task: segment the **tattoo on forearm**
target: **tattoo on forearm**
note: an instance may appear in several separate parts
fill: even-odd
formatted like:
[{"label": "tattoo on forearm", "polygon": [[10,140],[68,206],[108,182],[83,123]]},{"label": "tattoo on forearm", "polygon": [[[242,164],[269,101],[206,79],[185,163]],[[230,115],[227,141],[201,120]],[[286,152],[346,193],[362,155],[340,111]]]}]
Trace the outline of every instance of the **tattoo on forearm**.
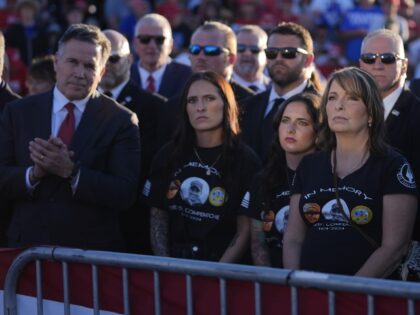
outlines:
[{"label": "tattoo on forearm", "polygon": [[161,209],[151,208],[151,231],[150,229],[151,236],[151,243],[153,251],[155,255],[164,256],[169,256],[168,239],[168,222],[169,218],[167,213]]},{"label": "tattoo on forearm", "polygon": [[253,260],[255,265],[264,266],[271,266],[269,251],[265,241],[265,234],[262,229],[262,225],[261,221],[255,220],[253,218],[251,226],[252,226],[251,233],[251,249]]}]

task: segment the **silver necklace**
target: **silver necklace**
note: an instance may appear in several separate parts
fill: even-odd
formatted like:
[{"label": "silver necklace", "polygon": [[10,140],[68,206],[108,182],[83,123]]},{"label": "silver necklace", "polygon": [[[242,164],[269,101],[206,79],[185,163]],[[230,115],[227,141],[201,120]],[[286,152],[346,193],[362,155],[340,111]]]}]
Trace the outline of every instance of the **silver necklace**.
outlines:
[{"label": "silver necklace", "polygon": [[221,156],[221,153],[218,155],[216,159],[210,166],[202,161],[195,147],[194,148],[194,152],[197,158],[201,164],[205,167],[207,171],[206,170],[206,175],[211,175],[211,168],[215,167],[214,166],[219,160]]}]

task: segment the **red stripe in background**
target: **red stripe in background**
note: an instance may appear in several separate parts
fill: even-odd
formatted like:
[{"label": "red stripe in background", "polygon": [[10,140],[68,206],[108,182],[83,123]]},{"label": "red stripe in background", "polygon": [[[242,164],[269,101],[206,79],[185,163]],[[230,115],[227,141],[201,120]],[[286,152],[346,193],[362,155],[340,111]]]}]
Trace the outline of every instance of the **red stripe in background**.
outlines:
[{"label": "red stripe in background", "polygon": [[[162,314],[181,315],[186,314],[186,281],[184,275],[166,272],[160,273],[161,305]],[[130,297],[132,314],[154,314],[153,272],[144,270],[130,270]],[[123,312],[122,283],[122,272],[119,268],[99,267],[100,309],[121,313]],[[193,276],[193,282],[194,314],[207,315],[220,314],[219,279],[200,276]],[[92,308],[92,278],[90,265],[76,264],[69,264],[70,294],[70,303]],[[228,306],[228,314],[254,314],[254,286],[253,282],[234,280],[226,280],[226,287]],[[261,284],[262,314],[291,314],[291,296],[289,287],[271,284]],[[328,295],[327,291],[308,288],[298,288],[299,315],[319,315],[328,313]],[[60,263],[45,260],[42,264],[44,298],[61,302],[63,301],[62,272]],[[336,315],[367,314],[367,299],[366,295],[336,292]],[[375,313],[388,315],[407,313],[407,304],[404,299],[385,297],[375,297]],[[35,271],[35,263],[24,269],[18,285],[18,294],[36,296]],[[7,270],[13,260],[22,250],[13,249],[0,249],[0,282],[3,286]],[[415,310],[420,312],[420,301],[416,301]]]}]

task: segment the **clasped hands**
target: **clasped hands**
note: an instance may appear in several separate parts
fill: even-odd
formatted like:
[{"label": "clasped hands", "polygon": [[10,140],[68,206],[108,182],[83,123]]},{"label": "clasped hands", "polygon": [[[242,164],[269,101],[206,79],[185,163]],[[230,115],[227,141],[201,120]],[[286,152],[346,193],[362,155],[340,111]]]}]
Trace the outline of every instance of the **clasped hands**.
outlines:
[{"label": "clasped hands", "polygon": [[30,156],[34,164],[31,176],[33,180],[38,180],[47,175],[55,175],[64,178],[70,178],[74,168],[74,164],[71,158],[72,158],[75,152],[68,150],[67,146],[60,138],[51,136],[48,140],[45,140],[40,138],[36,138],[32,141],[30,141],[29,146]]}]

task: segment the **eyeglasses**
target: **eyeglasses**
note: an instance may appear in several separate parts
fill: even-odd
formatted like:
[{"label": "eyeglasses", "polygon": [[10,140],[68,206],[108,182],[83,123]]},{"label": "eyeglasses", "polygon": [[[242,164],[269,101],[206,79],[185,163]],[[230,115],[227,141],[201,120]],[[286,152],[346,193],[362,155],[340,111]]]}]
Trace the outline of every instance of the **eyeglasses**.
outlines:
[{"label": "eyeglasses", "polygon": [[237,46],[237,52],[242,53],[243,53],[248,49],[250,50],[252,54],[256,54],[260,53],[262,49],[255,45],[251,45],[239,44]]},{"label": "eyeglasses", "polygon": [[158,45],[162,45],[165,40],[165,36],[160,36],[142,35],[138,35],[137,38],[140,42],[141,43],[146,45],[150,43],[151,40],[155,40],[153,41]]},{"label": "eyeglasses", "polygon": [[399,57],[398,54],[392,53],[381,53],[383,54],[375,53],[367,53],[361,55],[360,58],[364,63],[369,64],[373,64],[375,63],[377,58],[379,58],[382,63],[385,64],[392,64],[396,62],[396,60],[404,60],[404,58]]},{"label": "eyeglasses", "polygon": [[265,49],[265,52],[267,59],[274,59],[278,56],[279,52],[283,58],[288,59],[292,59],[296,58],[297,54],[300,53],[305,55],[309,54],[307,53],[309,52],[302,48],[298,47],[286,47],[282,48],[270,47]]},{"label": "eyeglasses", "polygon": [[112,63],[113,64],[115,64],[119,62],[123,57],[124,56],[115,55],[111,55],[108,59],[108,61]]},{"label": "eyeglasses", "polygon": [[213,45],[207,45],[203,46],[197,45],[191,45],[189,48],[189,53],[193,55],[199,55],[199,54],[203,49],[204,54],[207,56],[217,56],[223,53],[229,53],[229,50],[225,48]]}]

